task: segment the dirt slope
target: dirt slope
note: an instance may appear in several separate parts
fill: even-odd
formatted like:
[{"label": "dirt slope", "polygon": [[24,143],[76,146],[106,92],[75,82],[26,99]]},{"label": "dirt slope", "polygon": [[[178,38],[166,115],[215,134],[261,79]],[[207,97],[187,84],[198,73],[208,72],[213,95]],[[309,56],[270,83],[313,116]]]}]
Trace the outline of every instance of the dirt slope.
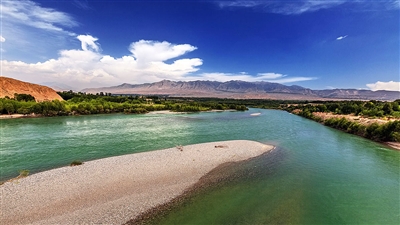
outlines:
[{"label": "dirt slope", "polygon": [[6,96],[13,98],[15,93],[22,94],[29,94],[35,97],[36,101],[40,102],[40,101],[63,100],[61,96],[60,96],[52,89],[46,86],[39,85],[21,81],[11,78],[0,76],[0,98],[4,98]]}]

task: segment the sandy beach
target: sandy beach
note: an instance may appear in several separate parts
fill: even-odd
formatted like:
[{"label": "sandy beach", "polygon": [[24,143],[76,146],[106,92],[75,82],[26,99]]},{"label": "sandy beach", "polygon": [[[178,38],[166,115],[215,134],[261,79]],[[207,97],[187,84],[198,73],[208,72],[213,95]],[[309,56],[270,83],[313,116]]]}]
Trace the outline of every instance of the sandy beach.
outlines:
[{"label": "sandy beach", "polygon": [[122,224],[144,212],[154,207],[167,202],[180,195],[187,189],[195,184],[203,176],[222,163],[242,161],[260,155],[273,149],[273,146],[263,144],[258,142],[242,140],[215,142],[185,146],[108,158],[86,162],[82,166],[64,167],[31,175],[25,178],[6,183],[0,186],[0,201],[1,205],[0,224]]}]

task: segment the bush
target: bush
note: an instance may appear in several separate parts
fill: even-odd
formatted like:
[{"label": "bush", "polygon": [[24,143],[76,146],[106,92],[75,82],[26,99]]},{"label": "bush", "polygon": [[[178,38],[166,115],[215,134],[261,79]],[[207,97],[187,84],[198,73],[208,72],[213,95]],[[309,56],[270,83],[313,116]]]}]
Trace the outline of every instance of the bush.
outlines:
[{"label": "bush", "polygon": [[70,165],[71,166],[76,166],[84,164],[82,163],[84,162],[77,160],[75,160],[71,162]]},{"label": "bush", "polygon": [[14,95],[14,99],[18,101],[24,101],[26,102],[31,101],[35,101],[35,99],[32,95],[28,94],[19,94],[15,93]]},{"label": "bush", "polygon": [[147,113],[147,110],[144,108],[135,108],[130,111],[133,113],[138,114],[142,114]]}]

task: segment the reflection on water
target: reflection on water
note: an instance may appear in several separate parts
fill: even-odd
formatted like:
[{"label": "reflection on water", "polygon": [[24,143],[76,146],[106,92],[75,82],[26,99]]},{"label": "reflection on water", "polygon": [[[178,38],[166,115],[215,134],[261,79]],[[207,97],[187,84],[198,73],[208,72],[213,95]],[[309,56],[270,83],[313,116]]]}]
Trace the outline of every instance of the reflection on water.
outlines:
[{"label": "reflection on water", "polygon": [[[252,109],[245,112],[223,112],[165,115],[109,115],[21,119],[1,121],[1,147],[0,151],[1,179],[6,179],[18,175],[18,170],[27,169],[34,172],[66,165],[76,159],[84,161],[111,156],[172,147],[182,145],[213,141],[240,139],[254,140],[279,146],[275,152],[251,161],[237,169],[237,175],[243,175],[198,195],[166,217],[163,223],[214,224],[291,224],[397,224],[400,220],[399,191],[400,181],[400,152],[391,150],[381,145],[359,137],[343,133],[297,116],[280,111]],[[259,117],[250,115],[261,111]]]}]

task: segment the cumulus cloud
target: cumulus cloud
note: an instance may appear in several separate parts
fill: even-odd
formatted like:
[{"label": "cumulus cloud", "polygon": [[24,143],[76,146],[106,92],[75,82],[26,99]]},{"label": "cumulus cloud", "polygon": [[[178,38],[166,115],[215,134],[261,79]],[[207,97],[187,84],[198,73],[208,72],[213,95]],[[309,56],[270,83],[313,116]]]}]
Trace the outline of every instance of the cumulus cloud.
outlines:
[{"label": "cumulus cloud", "polygon": [[387,82],[376,81],[378,82],[374,83],[366,84],[366,86],[370,89],[374,91],[380,90],[395,91],[400,91],[400,82],[391,81]]},{"label": "cumulus cloud", "polygon": [[[158,42],[145,40],[141,40],[131,44],[129,49],[132,54],[137,60],[140,66],[144,66],[152,62],[160,62],[165,61],[169,59],[175,58],[189,52],[196,50],[197,48],[188,44],[174,45],[165,41],[163,42]],[[183,62],[178,62],[181,63]]]},{"label": "cumulus cloud", "polygon": [[81,46],[84,51],[94,50],[94,51],[98,52],[99,50],[99,45],[96,43],[94,42],[98,40],[97,38],[93,37],[90,35],[80,35],[76,37],[78,38],[77,39],[81,41]]},{"label": "cumulus cloud", "polygon": [[347,37],[349,35],[344,35],[346,36],[340,36],[335,39],[337,40],[341,40]]},{"label": "cumulus cloud", "polygon": [[36,63],[27,63],[19,61],[2,61],[3,75],[32,82],[39,80],[46,82],[54,82],[63,83],[77,88],[78,89],[87,87],[117,85],[124,82],[133,83],[154,82],[162,79],[183,80],[186,75],[199,70],[198,66],[202,65],[202,60],[197,58],[181,58],[176,60],[171,63],[166,63],[165,61],[181,56],[188,52],[195,50],[196,47],[186,44],[174,44],[166,42],[147,41],[143,40],[132,43],[130,49],[133,54],[117,58],[102,54],[98,52],[99,46],[96,42],[97,38],[87,35],[79,35],[77,38],[82,42],[82,49],[64,50],[60,51],[58,58]]},{"label": "cumulus cloud", "polygon": [[56,82],[71,86],[78,90],[89,87],[93,87],[117,85],[124,83],[139,83],[156,82],[163,79],[188,81],[193,80],[208,80],[221,81],[240,80],[253,82],[254,81],[266,81],[278,83],[287,83],[317,79],[312,77],[291,77],[277,73],[259,73],[255,75],[251,75],[245,72],[235,73],[196,73],[204,62],[198,58],[182,58],[185,54],[193,51],[198,48],[189,44],[175,44],[164,41],[162,42],[146,40],[141,40],[131,43],[129,49],[131,54],[117,58],[101,53],[99,49],[98,39],[90,35],[80,35],[76,38],[81,41],[81,49],[63,50],[59,52],[58,58],[36,63],[27,63],[20,61],[1,61],[3,74],[12,77],[26,81],[35,83],[39,80],[43,82]]}]

